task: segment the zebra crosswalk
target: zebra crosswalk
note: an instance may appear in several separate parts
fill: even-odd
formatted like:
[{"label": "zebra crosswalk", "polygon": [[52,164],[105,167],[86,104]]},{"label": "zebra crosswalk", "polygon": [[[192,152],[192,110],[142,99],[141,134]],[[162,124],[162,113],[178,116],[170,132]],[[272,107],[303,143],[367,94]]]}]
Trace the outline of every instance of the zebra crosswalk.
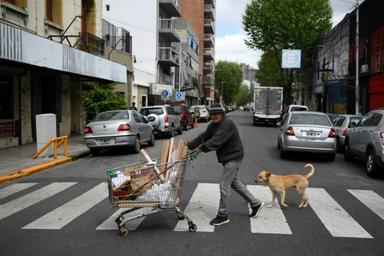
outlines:
[{"label": "zebra crosswalk", "polygon": [[[325,188],[308,188],[307,193],[310,199],[309,208],[299,211],[313,211],[320,222],[332,237],[374,239],[374,237],[364,228],[368,223],[360,223],[354,219],[350,213],[342,207],[343,202],[337,202]],[[49,209],[46,213],[29,223],[25,223],[20,227],[25,230],[60,230],[69,225],[79,217],[85,215],[92,209],[96,207],[105,207],[104,202],[108,196],[106,183],[99,183],[90,189],[65,202],[54,209]],[[15,214],[21,214],[32,206],[37,206],[41,203],[47,202],[52,197],[60,193],[66,193],[67,189],[75,185],[79,186],[82,184],[75,182],[54,182],[43,186],[36,183],[16,183],[0,188],[0,203],[0,226],[9,217]],[[197,232],[215,232],[215,227],[208,224],[216,213],[218,206],[220,193],[218,184],[204,183],[198,183],[187,203],[184,211],[194,222],[198,227]],[[249,218],[250,234],[268,234],[293,235],[295,229],[289,222],[283,210],[276,201],[275,206],[271,208],[264,208],[258,218]],[[348,189],[347,195],[350,195],[352,200],[358,200],[362,207],[378,216],[378,221],[384,221],[384,198],[372,190],[364,190]],[[115,219],[124,209],[119,209],[99,219],[92,229],[98,231],[117,230]],[[249,185],[248,189],[258,198],[268,203],[271,199],[271,193],[267,187],[258,185]],[[180,220],[171,229],[178,232],[188,232],[188,227],[186,221]],[[145,218],[129,221],[127,225],[129,230],[139,229]],[[143,213],[149,209],[141,209],[127,215],[132,216],[139,213]]]}]

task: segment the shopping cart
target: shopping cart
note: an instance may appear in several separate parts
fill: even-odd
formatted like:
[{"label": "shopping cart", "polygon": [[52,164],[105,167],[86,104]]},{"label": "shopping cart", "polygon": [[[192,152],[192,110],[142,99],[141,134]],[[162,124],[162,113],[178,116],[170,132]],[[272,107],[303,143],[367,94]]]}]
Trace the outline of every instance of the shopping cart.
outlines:
[{"label": "shopping cart", "polygon": [[[148,216],[164,211],[175,211],[179,220],[186,220],[188,223],[189,231],[195,232],[197,227],[193,222],[179,207],[179,200],[185,174],[187,161],[196,157],[196,152],[192,152],[181,159],[174,159],[170,162],[164,163],[158,163],[158,159],[150,163],[146,162],[142,162],[111,169],[107,169],[109,198],[113,207],[124,208],[129,208],[122,212],[115,220],[118,226],[119,232],[122,236],[128,236],[128,229],[125,224],[130,221]],[[142,208],[149,208],[149,211],[128,217],[126,215]]]}]

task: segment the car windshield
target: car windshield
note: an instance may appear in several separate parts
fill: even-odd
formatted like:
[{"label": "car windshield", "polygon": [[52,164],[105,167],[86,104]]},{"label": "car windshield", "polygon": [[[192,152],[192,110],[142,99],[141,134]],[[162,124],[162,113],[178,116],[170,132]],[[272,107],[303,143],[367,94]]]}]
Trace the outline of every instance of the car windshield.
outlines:
[{"label": "car windshield", "polygon": [[307,111],[307,108],[301,107],[292,107],[291,109],[292,113],[294,111]]},{"label": "car windshield", "polygon": [[129,119],[129,112],[127,111],[110,111],[106,112],[103,112],[98,114],[94,119],[94,121],[105,121],[116,120]]},{"label": "car windshield", "polygon": [[331,125],[328,118],[324,115],[312,114],[293,114],[291,118],[290,123],[292,125],[314,125],[327,126],[331,126]]},{"label": "car windshield", "polygon": [[197,110],[203,110],[199,107],[197,106],[195,107],[190,108],[194,111]]},{"label": "car windshield", "polygon": [[349,121],[348,129],[349,127],[350,129],[353,125],[356,126],[357,126],[360,121],[362,118],[360,117],[351,117]]},{"label": "car windshield", "polygon": [[141,109],[140,113],[145,116],[147,116],[151,114],[160,115],[164,114],[163,110],[164,109],[160,107],[158,108],[149,108]]},{"label": "car windshield", "polygon": [[182,109],[182,107],[180,106],[177,106],[173,107],[176,113],[179,114],[183,112]]}]

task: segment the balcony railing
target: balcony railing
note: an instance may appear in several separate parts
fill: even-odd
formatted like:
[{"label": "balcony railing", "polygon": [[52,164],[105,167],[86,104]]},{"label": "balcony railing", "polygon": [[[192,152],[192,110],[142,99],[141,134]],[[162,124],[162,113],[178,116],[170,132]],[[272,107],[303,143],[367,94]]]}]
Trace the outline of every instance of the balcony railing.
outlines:
[{"label": "balcony railing", "polygon": [[181,13],[181,4],[180,0],[159,0],[159,3],[163,10],[165,12],[172,17],[180,17]]},{"label": "balcony railing", "polygon": [[214,34],[205,34],[204,37],[204,42],[206,47],[213,47],[215,43],[215,39],[213,35]]},{"label": "balcony railing", "polygon": [[214,80],[212,75],[206,75],[203,77],[203,81],[204,85],[213,86],[213,84]]},{"label": "balcony railing", "polygon": [[159,22],[159,32],[164,34],[162,35],[167,38],[169,41],[174,42],[179,42],[180,40],[180,39],[177,33],[177,29],[176,20],[172,19],[160,19]]},{"label": "balcony railing", "polygon": [[214,70],[214,65],[210,62],[205,62],[203,67],[205,71],[208,71],[213,72]]},{"label": "balcony railing", "polygon": [[172,66],[178,66],[179,62],[179,59],[177,51],[174,48],[170,47],[159,47],[159,62],[165,65]]},{"label": "balcony railing", "polygon": [[213,4],[206,4],[205,3],[204,8],[205,13],[209,15],[214,19],[216,10]]},{"label": "balcony railing", "polygon": [[100,56],[104,56],[105,48],[105,42],[104,40],[89,33],[85,33],[81,32],[79,34],[79,45],[81,50],[86,51],[92,54],[95,54]]},{"label": "balcony railing", "polygon": [[215,30],[215,24],[213,20],[211,19],[205,19],[204,21],[204,25],[206,33],[210,33],[213,34]]},{"label": "balcony railing", "polygon": [[213,60],[214,58],[214,48],[206,48],[204,51],[204,56],[210,60]]}]

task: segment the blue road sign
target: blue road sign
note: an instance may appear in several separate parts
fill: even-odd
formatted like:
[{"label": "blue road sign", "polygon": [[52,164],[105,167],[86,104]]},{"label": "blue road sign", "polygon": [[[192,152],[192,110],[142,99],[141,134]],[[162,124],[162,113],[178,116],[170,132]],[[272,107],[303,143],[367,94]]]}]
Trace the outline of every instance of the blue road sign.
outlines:
[{"label": "blue road sign", "polygon": [[169,94],[167,90],[163,90],[162,92],[162,96],[165,97],[167,97]]},{"label": "blue road sign", "polygon": [[185,100],[185,96],[183,92],[176,92],[175,97],[176,95],[175,99],[176,97],[176,101],[184,101]]}]

